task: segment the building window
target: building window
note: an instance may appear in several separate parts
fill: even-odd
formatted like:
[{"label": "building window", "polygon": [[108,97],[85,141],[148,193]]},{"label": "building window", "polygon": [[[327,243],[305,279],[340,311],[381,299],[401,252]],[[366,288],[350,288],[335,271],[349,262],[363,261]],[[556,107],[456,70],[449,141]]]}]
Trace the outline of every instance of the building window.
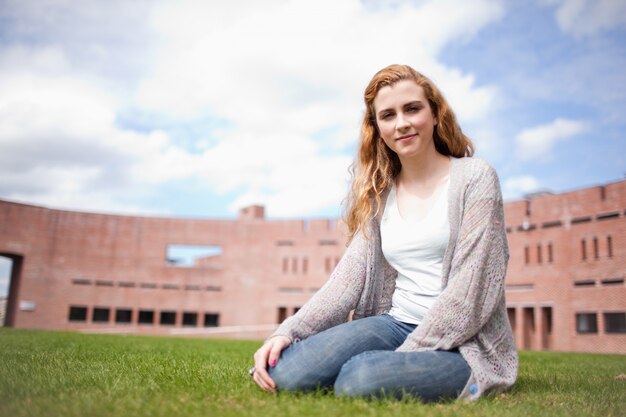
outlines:
[{"label": "building window", "polygon": [[594,258],[597,259],[599,258],[599,246],[597,237],[594,237],[593,240]]},{"label": "building window", "polygon": [[204,327],[218,327],[219,325],[219,314],[215,313],[205,313],[204,317],[205,317],[204,323]]},{"label": "building window", "polygon": [[154,311],[152,310],[140,310],[139,312],[138,319],[138,323],[141,324],[150,324],[150,325],[154,324]]},{"label": "building window", "polygon": [[607,237],[607,248],[608,256],[610,259],[613,255],[612,240],[612,238],[609,234]]},{"label": "building window", "polygon": [[108,308],[100,307],[96,307],[93,309],[92,316],[92,322],[109,322],[110,318],[110,309]]},{"label": "building window", "polygon": [[277,323],[280,324],[287,318],[287,308],[285,307],[279,307],[278,310]]},{"label": "building window", "polygon": [[598,333],[597,318],[597,313],[576,313],[576,329],[578,333]]},{"label": "building window", "polygon": [[303,274],[306,274],[308,271],[308,258],[304,257],[302,261],[302,270]]},{"label": "building window", "polygon": [[626,333],[626,312],[613,312],[611,313],[604,313],[605,333]]},{"label": "building window", "polygon": [[115,322],[118,323],[131,323],[132,319],[132,310],[130,309],[116,309],[115,314]]},{"label": "building window", "polygon": [[302,308],[299,306],[295,307],[293,309],[293,314],[299,313],[297,312]]},{"label": "building window", "polygon": [[538,244],[537,247],[537,261],[540,265],[542,262],[542,249],[541,244]]},{"label": "building window", "polygon": [[330,257],[326,257],[325,260],[325,269],[327,273],[330,273],[332,269],[331,261],[332,263],[332,261]]},{"label": "building window", "polygon": [[194,312],[184,312],[183,314],[183,318],[182,325],[185,326],[197,326],[198,316],[198,314]]},{"label": "building window", "polygon": [[160,312],[160,324],[163,325],[175,325],[176,323],[176,312],[172,311],[164,311]]},{"label": "building window", "polygon": [[623,285],[624,283],[624,278],[608,278],[606,279],[602,279],[601,282],[602,285]]},{"label": "building window", "polygon": [[595,280],[580,280],[574,282],[574,286],[583,287],[595,286],[596,283]]},{"label": "building window", "polygon": [[547,247],[548,253],[548,261],[549,263],[553,262],[553,247],[552,243],[549,243]]},{"label": "building window", "polygon": [[545,330],[547,334],[551,334],[552,332],[552,307],[542,307],[541,311],[542,311],[544,326]]},{"label": "building window", "polygon": [[586,241],[587,240],[583,239],[581,241],[581,257],[583,261],[587,259],[586,246]]},{"label": "building window", "polygon": [[69,312],[68,317],[69,321],[81,322],[85,322],[87,319],[87,307],[83,306],[70,306],[69,308]]},{"label": "building window", "polygon": [[287,273],[288,271],[289,259],[285,257],[284,259],[283,257],[283,262],[282,267],[283,273]]},{"label": "building window", "polygon": [[524,254],[525,264],[528,265],[530,261],[530,250],[528,246],[525,246],[524,250]]},{"label": "building window", "polygon": [[297,258],[294,257],[292,260],[292,271],[293,273],[297,273]]}]

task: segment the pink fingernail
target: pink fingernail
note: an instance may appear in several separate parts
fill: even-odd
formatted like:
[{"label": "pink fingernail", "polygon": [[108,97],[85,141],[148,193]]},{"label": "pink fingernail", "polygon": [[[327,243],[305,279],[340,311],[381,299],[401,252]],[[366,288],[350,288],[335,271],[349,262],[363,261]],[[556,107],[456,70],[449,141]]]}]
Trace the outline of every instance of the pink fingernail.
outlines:
[{"label": "pink fingernail", "polygon": [[276,359],[272,359],[270,362],[270,366],[273,367],[275,367],[277,363],[277,360]]}]

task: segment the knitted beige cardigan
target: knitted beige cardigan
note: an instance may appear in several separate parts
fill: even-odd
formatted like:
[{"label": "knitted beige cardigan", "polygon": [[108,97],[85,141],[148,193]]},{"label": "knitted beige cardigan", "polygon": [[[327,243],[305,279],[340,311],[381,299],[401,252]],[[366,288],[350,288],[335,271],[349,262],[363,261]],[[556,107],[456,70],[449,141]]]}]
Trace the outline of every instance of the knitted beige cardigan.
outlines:
[{"label": "knitted beige cardigan", "polygon": [[[396,351],[421,351],[458,349],[473,371],[460,397],[473,400],[486,393],[499,392],[513,385],[517,377],[518,357],[506,311],[504,283],[509,254],[505,231],[502,199],[497,173],[485,162],[476,158],[451,158],[450,183],[448,194],[448,213],[450,225],[450,239],[443,259],[442,278],[442,292],[420,324]],[[397,272],[389,265],[382,254],[379,223],[380,216],[371,220],[366,238],[363,233],[357,233],[327,283],[293,316],[283,322],[272,336],[284,335],[296,341],[347,321],[350,313],[354,309],[353,319],[386,313],[390,310]]]}]

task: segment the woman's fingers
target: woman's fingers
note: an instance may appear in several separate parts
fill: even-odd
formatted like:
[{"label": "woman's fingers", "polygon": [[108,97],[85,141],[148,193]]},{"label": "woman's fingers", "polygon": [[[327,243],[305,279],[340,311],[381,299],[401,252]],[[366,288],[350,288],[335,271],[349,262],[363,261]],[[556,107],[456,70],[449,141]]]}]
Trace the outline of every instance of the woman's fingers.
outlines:
[{"label": "woman's fingers", "polygon": [[263,389],[267,391],[275,391],[275,384],[274,382],[267,372],[269,353],[271,348],[269,343],[265,343],[254,355],[255,363],[255,371],[253,375],[254,381]]},{"label": "woman's fingers", "polygon": [[283,336],[276,336],[272,342],[271,347],[269,354],[268,363],[270,367],[276,366],[282,351],[292,342],[289,339]]},{"label": "woman's fingers", "polygon": [[263,389],[267,391],[274,392],[276,389],[276,384],[267,371],[268,365],[272,367],[276,366],[281,353],[291,342],[290,339],[284,336],[277,336],[269,340],[254,354],[255,366],[255,371],[253,375],[254,381]]}]

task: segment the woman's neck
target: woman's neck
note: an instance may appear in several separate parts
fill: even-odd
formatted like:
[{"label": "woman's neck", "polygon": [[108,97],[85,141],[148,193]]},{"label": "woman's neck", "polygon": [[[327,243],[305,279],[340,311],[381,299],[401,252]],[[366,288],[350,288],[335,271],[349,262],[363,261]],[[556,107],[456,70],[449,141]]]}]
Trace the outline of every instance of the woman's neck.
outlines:
[{"label": "woman's neck", "polygon": [[450,161],[449,157],[443,155],[435,151],[433,155],[425,155],[421,158],[413,158],[401,161],[401,170],[397,179],[398,183],[407,188],[429,188],[438,184],[449,174],[449,169]]}]

